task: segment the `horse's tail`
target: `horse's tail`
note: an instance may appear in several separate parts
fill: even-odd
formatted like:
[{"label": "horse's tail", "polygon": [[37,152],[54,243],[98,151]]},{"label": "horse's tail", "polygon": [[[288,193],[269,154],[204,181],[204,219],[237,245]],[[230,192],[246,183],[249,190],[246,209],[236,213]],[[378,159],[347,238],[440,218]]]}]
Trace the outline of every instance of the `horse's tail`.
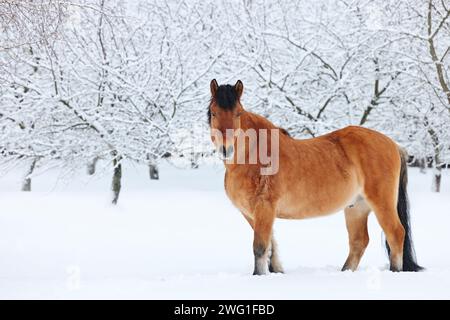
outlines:
[{"label": "horse's tail", "polygon": [[[403,249],[403,271],[414,271],[412,272],[423,270],[424,268],[418,265],[416,259],[412,238],[411,231],[409,211],[409,202],[407,192],[407,184],[408,180],[407,167],[407,160],[408,154],[403,148],[399,148],[401,159],[401,166],[399,184],[398,195],[397,210],[401,223],[405,230],[405,235]],[[388,244],[386,240],[386,246],[389,254],[390,249]]]}]

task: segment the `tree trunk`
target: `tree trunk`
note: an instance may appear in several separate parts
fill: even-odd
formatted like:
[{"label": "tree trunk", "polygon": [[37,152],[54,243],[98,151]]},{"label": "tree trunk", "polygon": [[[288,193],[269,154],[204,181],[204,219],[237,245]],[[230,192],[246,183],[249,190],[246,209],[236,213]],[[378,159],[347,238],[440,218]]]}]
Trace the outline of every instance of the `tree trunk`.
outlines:
[{"label": "tree trunk", "polygon": [[198,164],[199,158],[199,154],[194,152],[192,152],[191,157],[191,168],[194,169],[198,169],[199,165]]},{"label": "tree trunk", "polygon": [[420,172],[424,174],[426,173],[426,158],[424,157],[419,159],[419,164]]},{"label": "tree trunk", "polygon": [[152,164],[149,164],[149,175],[151,180],[159,180],[159,171],[157,166]]},{"label": "tree trunk", "polygon": [[450,111],[450,89],[448,83],[446,82],[445,67],[443,60],[445,58],[445,54],[440,59],[436,50],[436,45],[434,41],[436,36],[445,24],[445,20],[449,18],[450,12],[446,14],[433,32],[433,19],[432,15],[433,5],[433,1],[429,0],[428,6],[427,23],[428,40],[429,52],[433,61],[435,65],[437,76],[439,83],[443,92],[446,96],[449,106],[446,110]]},{"label": "tree trunk", "polygon": [[428,132],[431,138],[432,143],[434,152],[433,164],[434,168],[433,178],[432,189],[433,192],[440,192],[441,178],[441,173],[443,165],[441,161],[441,146],[439,138],[433,128],[429,127]]},{"label": "tree trunk", "polygon": [[120,158],[114,158],[113,162],[114,168],[112,183],[112,185],[113,197],[112,204],[116,205],[117,204],[121,188],[122,167],[120,162],[122,158],[118,157]]},{"label": "tree trunk", "polygon": [[432,191],[435,192],[439,193],[441,188],[441,174],[442,168],[439,166],[437,166],[434,170],[433,178]]},{"label": "tree trunk", "polygon": [[36,166],[37,160],[37,158],[34,158],[26,174],[22,183],[22,187],[21,190],[24,191],[31,191],[31,181],[32,183],[31,177],[32,173],[33,173]]},{"label": "tree trunk", "polygon": [[87,174],[90,175],[94,175],[96,171],[96,166],[98,159],[99,161],[98,157],[95,157],[89,164],[88,162],[87,169]]}]

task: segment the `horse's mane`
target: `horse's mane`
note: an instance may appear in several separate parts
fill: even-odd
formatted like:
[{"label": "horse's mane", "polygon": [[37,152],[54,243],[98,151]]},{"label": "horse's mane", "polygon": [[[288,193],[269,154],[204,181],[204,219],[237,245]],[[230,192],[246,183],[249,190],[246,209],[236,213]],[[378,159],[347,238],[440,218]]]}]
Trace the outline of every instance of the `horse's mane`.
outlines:
[{"label": "horse's mane", "polygon": [[292,137],[288,130],[283,128],[279,127],[279,130],[285,135],[289,137]]},{"label": "horse's mane", "polygon": [[255,127],[255,129],[260,129],[264,128],[271,129],[279,129],[279,131],[283,134],[288,137],[292,137],[290,133],[285,129],[274,124],[269,120],[266,118],[260,115],[250,112],[248,112],[248,114]]}]

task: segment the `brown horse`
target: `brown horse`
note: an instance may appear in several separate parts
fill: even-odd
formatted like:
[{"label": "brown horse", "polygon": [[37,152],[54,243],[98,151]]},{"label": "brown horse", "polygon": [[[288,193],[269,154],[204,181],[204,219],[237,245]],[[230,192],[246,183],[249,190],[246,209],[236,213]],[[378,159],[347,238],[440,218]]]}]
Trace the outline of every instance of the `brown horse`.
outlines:
[{"label": "brown horse", "polygon": [[[223,157],[226,169],[225,178],[226,193],[232,202],[242,213],[254,231],[253,249],[255,260],[254,274],[261,275],[269,272],[283,272],[277,253],[277,247],[272,232],[274,218],[299,219],[322,216],[344,209],[350,247],[349,254],[342,270],[356,270],[369,241],[367,222],[369,213],[373,211],[386,236],[386,244],[390,258],[390,271],[418,271],[422,269],[416,262],[410,231],[407,195],[406,191],[407,179],[406,153],[388,137],[375,131],[361,127],[350,126],[319,137],[303,140],[294,139],[284,130],[279,128],[263,117],[244,110],[240,100],[244,86],[240,80],[234,85],[219,85],[215,79],[210,84],[212,98],[208,110],[208,119],[211,129],[211,137],[216,148]],[[277,162],[272,174],[262,173],[262,169],[269,167],[267,161],[262,161],[261,154],[263,148],[273,163]],[[279,135],[262,136],[262,130],[279,131]],[[246,134],[250,129],[257,134]],[[256,161],[251,159],[256,153]],[[239,147],[239,141],[245,142]]]}]

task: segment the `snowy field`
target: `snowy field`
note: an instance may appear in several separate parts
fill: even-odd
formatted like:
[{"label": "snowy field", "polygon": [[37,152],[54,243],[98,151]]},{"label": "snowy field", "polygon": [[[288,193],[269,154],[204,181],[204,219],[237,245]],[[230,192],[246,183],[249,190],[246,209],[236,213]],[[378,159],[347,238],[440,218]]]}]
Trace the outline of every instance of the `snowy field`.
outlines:
[{"label": "snowy field", "polygon": [[56,172],[47,172],[33,179],[33,193],[19,193],[21,172],[13,172],[0,178],[0,298],[75,299],[119,298],[160,299],[387,299],[399,298],[414,299],[450,298],[450,176],[447,171],[443,177],[442,194],[430,193],[431,173],[424,175],[415,169],[410,169],[410,191],[413,231],[419,263],[428,269],[423,273],[392,273],[386,270],[387,262],[380,229],[372,214],[369,223],[371,240],[357,272],[339,272],[347,254],[347,234],[342,213],[318,219],[299,221],[276,221],[275,231],[286,273],[267,276],[253,276],[252,232],[238,211],[230,204],[223,191],[223,169],[219,167],[205,167],[195,170],[181,170],[165,165],[160,170],[161,181],[150,181],[145,167],[126,166],[124,170],[123,189],[117,208],[110,205],[109,183],[111,177],[93,178],[81,172],[70,184]]}]

